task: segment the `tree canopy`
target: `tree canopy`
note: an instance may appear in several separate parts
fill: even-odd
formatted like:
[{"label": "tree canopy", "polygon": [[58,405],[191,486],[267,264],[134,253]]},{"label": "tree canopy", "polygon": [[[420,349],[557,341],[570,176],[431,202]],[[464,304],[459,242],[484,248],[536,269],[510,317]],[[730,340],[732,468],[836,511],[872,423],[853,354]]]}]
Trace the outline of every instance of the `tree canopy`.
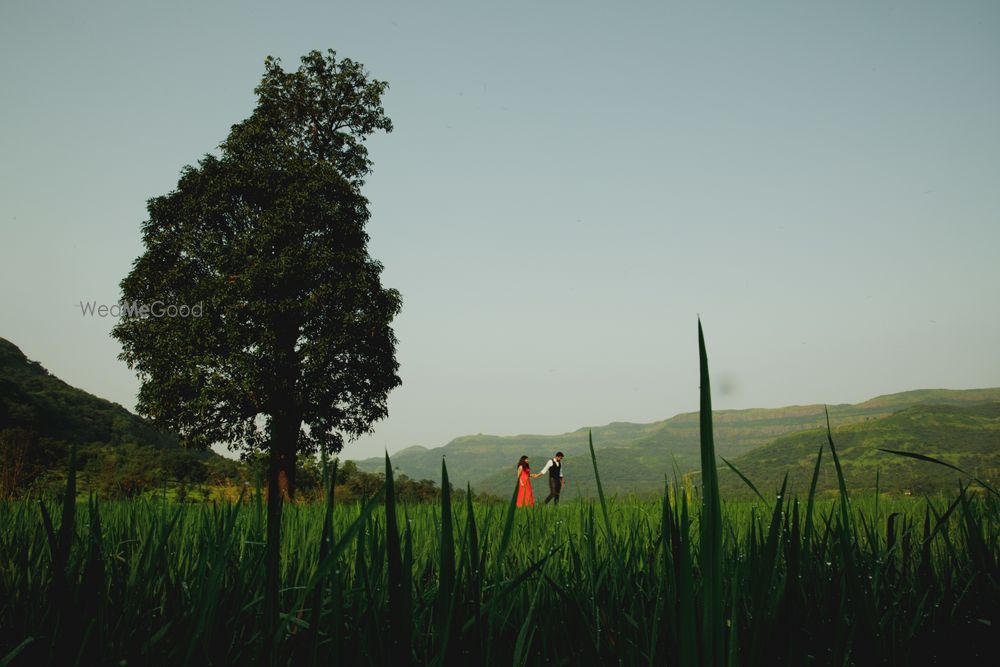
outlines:
[{"label": "tree canopy", "polygon": [[222,442],[243,453],[269,449],[289,494],[294,490],[294,460],[299,452],[339,451],[345,440],[370,431],[372,423],[386,415],[387,392],[400,384],[391,321],[401,307],[400,293],[381,284],[381,265],[367,254],[368,203],[359,190],[371,166],[364,140],[373,132],[393,128],[380,103],[387,83],[371,80],[358,63],[315,51],[305,56],[297,72],[285,72],[277,59],[268,58],[253,114],[233,127],[217,155],[209,155],[183,170],[175,191],[149,200],[149,217],[142,227],[145,250],[121,284],[125,305],[169,304],[178,308],[177,316],[153,316],[128,307],[112,333],[123,345],[122,357],[141,377],[138,410],[196,447]]}]

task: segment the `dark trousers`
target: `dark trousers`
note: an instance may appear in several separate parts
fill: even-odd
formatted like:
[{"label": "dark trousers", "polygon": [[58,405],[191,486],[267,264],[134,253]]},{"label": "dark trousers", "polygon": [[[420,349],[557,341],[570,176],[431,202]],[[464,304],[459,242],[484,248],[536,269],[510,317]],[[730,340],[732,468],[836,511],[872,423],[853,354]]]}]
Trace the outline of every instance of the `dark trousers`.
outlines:
[{"label": "dark trousers", "polygon": [[544,502],[547,504],[550,500],[554,500],[554,504],[558,504],[560,495],[562,482],[561,478],[553,477],[549,476],[549,487],[550,491]]}]

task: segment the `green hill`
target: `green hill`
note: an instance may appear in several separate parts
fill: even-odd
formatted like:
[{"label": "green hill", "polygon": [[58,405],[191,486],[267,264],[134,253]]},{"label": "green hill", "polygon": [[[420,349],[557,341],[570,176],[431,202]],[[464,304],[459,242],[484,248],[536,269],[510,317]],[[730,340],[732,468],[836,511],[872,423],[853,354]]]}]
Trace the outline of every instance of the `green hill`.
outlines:
[{"label": "green hill", "polygon": [[[515,463],[522,454],[529,455],[536,470],[558,449],[566,454],[567,497],[596,494],[596,490],[587,442],[587,427],[576,431],[559,435],[490,436],[482,434],[457,438],[444,446],[435,448],[411,447],[392,455],[393,464],[403,473],[415,478],[440,479],[441,457],[445,455],[453,484],[463,486],[469,481],[475,490],[506,496],[513,488]],[[609,493],[648,493],[662,490],[664,476],[673,477],[675,468],[682,473],[696,471],[700,465],[698,413],[684,413],[663,421],[646,424],[615,423],[593,428],[593,438],[605,490]],[[808,405],[771,409],[724,410],[713,413],[717,453],[730,460],[737,459],[784,436],[817,429],[825,426],[824,405]],[[1000,389],[955,390],[931,389],[882,396],[854,405],[829,406],[832,424],[857,425],[887,417],[902,409],[924,403],[942,405],[967,406],[988,401],[1000,401]],[[359,469],[377,473],[385,463],[382,458],[357,461]]]},{"label": "green hill", "polygon": [[[905,408],[889,416],[834,428],[832,434],[848,487],[855,492],[875,491],[877,474],[879,489],[893,493],[910,493],[920,495],[940,490],[952,490],[963,476],[945,467],[883,452],[879,448],[925,454],[953,464],[992,484],[1000,479],[1000,401],[967,406],[947,405],[919,405]],[[788,473],[790,488],[801,496],[807,495],[819,447],[828,440],[825,428],[788,435],[731,461],[763,494],[779,488],[784,474]],[[752,493],[742,480],[727,467],[719,472],[720,491],[726,496],[745,495]],[[838,484],[832,458],[827,447],[816,486],[820,492],[834,492]]]},{"label": "green hill", "polygon": [[221,458],[210,452],[188,452],[180,447],[176,436],[158,431],[148,422],[119,405],[71,386],[51,374],[39,363],[28,359],[18,347],[6,339],[0,339],[0,496],[32,489],[62,475],[66,465],[69,445],[77,445],[82,488],[96,488],[109,493],[136,493],[158,484],[165,477],[199,479],[205,474],[198,462]]},{"label": "green hill", "polygon": [[143,419],[133,414],[120,405],[100,398],[69,385],[51,374],[39,363],[28,359],[19,348],[6,339],[0,338],[0,429],[20,428],[32,431],[41,439],[81,445],[100,444],[116,445],[129,443],[160,448],[177,446],[177,437],[157,431]]}]

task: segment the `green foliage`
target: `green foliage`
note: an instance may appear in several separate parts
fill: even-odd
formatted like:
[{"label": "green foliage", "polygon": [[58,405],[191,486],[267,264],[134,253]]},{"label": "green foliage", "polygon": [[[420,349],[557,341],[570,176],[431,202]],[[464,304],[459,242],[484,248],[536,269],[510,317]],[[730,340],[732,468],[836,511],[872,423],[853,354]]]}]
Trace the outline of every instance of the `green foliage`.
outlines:
[{"label": "green foliage", "polygon": [[[937,457],[990,484],[1000,478],[1000,403],[985,403],[966,406],[940,405],[912,406],[888,416],[859,423],[835,426],[832,432],[846,484],[857,492],[874,492],[877,477],[882,493],[921,495],[954,489],[959,480],[971,481],[969,477],[949,468],[923,464],[917,460],[892,455],[883,450],[897,450],[920,456]],[[804,492],[812,480],[816,448],[827,439],[825,430],[810,430],[784,437],[734,460],[733,464],[760,489],[774,489],[786,472],[793,490]],[[817,493],[834,494],[839,486],[834,462],[830,459],[820,468],[816,480]],[[720,486],[726,495],[744,495],[749,491],[733,472],[721,471]]]},{"label": "green foliage", "polygon": [[18,348],[8,341],[0,338],[0,495],[53,495],[64,485],[65,467],[71,445],[77,447],[81,490],[98,492],[106,497],[128,497],[162,488],[165,483],[173,487],[207,484],[221,486],[238,484],[245,478],[240,464],[207,452],[186,451],[180,447],[176,437],[156,430],[148,422],[117,405],[70,386],[49,373],[39,363],[28,360]]},{"label": "green foliage", "polygon": [[40,363],[30,360],[11,342],[0,337],[0,429],[19,428],[34,432],[40,444],[44,442],[63,447],[71,443],[82,446],[98,443],[113,445],[129,443],[156,448],[176,447],[176,437],[158,431],[147,422],[128,412],[125,408],[70,386],[49,373]]},{"label": "green foliage", "polygon": [[[841,526],[837,499],[816,499],[816,530],[807,538],[803,533],[803,508],[792,498],[722,503],[722,568],[724,620],[735,657],[744,664],[913,664],[935,660],[960,664],[982,662],[992,649],[1000,602],[996,585],[1000,552],[1000,505],[990,496],[882,500],[878,513],[871,499],[855,493],[851,504],[853,533]],[[53,552],[37,504],[22,500],[0,502],[0,657],[15,653],[11,665],[80,664],[179,664],[190,654],[192,664],[255,663],[261,651],[262,527],[250,505],[175,504],[154,498],[82,504],[60,523],[60,505],[44,502],[52,526]],[[665,500],[606,499],[615,530],[610,541],[600,526],[600,508],[589,501],[512,512],[511,539],[502,550],[505,506],[462,499],[452,506],[455,558],[451,649],[459,655],[484,656],[480,664],[513,664],[516,647],[527,664],[677,664],[684,646],[697,653],[705,580],[699,565],[698,510],[691,515],[684,491],[674,486]],[[319,664],[428,664],[440,654],[439,585],[442,539],[440,506],[395,501],[403,545],[399,574],[390,579],[386,508],[377,503],[370,507],[363,532],[358,528],[359,502],[334,503],[317,503],[289,505],[284,512],[281,612],[288,620],[276,647],[278,664],[308,664],[314,649]],[[412,629],[402,650],[387,632],[389,618]],[[63,538],[67,547],[58,564],[65,582],[58,589],[50,555],[63,553]],[[474,525],[479,568],[467,564]],[[330,525],[331,548],[320,557],[324,526]],[[400,590],[405,607],[392,611],[392,590]],[[319,589],[319,608],[301,595]],[[843,550],[850,549],[853,570],[848,569]],[[922,529],[925,507],[932,518]],[[304,640],[315,630],[317,644]]]},{"label": "green foliage", "polygon": [[370,166],[362,141],[374,131],[392,129],[379,101],[386,84],[368,80],[358,64],[313,52],[304,57],[297,72],[284,72],[278,60],[268,59],[253,115],[234,126],[218,157],[210,155],[183,171],[175,191],[149,200],[149,218],[143,225],[144,253],[121,284],[124,302],[146,304],[162,301],[201,306],[200,317],[144,317],[141,313],[125,312],[112,333],[123,345],[122,357],[141,377],[138,411],[197,447],[219,442],[249,452],[279,448],[282,470],[288,472],[289,492],[294,490],[294,457],[298,452],[339,451],[346,437],[367,433],[372,422],[385,416],[387,393],[399,384],[391,321],[400,309],[400,293],[380,285],[381,265],[367,254],[368,203],[357,188]]},{"label": "green foliage", "polygon": [[698,332],[700,379],[700,444],[702,481],[699,529],[700,540],[699,563],[703,579],[702,590],[702,640],[701,653],[702,663],[708,665],[723,665],[724,636],[723,611],[724,602],[722,560],[722,525],[721,502],[718,485],[712,414],[710,384],[707,353],[701,324],[699,320]]}]

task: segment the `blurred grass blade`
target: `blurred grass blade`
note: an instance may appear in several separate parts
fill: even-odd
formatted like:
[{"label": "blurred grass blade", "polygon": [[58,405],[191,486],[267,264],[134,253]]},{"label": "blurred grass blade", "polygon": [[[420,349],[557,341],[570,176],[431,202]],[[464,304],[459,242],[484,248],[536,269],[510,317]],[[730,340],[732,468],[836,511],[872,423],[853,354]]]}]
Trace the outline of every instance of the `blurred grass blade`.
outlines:
[{"label": "blurred grass blade", "polygon": [[27,646],[35,641],[34,637],[29,636],[4,656],[0,661],[0,667],[8,667]]},{"label": "blurred grass blade", "polygon": [[724,457],[720,455],[719,458],[734,472],[740,477],[757,496],[761,501],[766,503],[766,501],[762,495],[755,486],[743,473]]},{"label": "blurred grass blade", "polygon": [[876,448],[881,451],[899,456],[911,458],[918,460],[937,464],[954,470],[972,479],[996,496],[1000,499],[1000,492],[996,489],[986,482],[976,477],[959,467],[942,460],[914,452],[910,452],[880,448]]},{"label": "blurred grass blade", "polygon": [[926,535],[923,541],[925,545],[929,545],[934,538],[945,526],[950,516],[963,500],[964,494],[960,494],[949,506],[947,510],[941,515],[937,519],[933,529],[928,532],[925,530]]},{"label": "blurred grass blade", "polygon": [[528,651],[531,645],[536,629],[537,625],[534,621],[534,614],[542,587],[540,586],[535,586],[529,607],[522,623],[515,642],[512,665],[519,667],[526,665],[529,656]]}]

